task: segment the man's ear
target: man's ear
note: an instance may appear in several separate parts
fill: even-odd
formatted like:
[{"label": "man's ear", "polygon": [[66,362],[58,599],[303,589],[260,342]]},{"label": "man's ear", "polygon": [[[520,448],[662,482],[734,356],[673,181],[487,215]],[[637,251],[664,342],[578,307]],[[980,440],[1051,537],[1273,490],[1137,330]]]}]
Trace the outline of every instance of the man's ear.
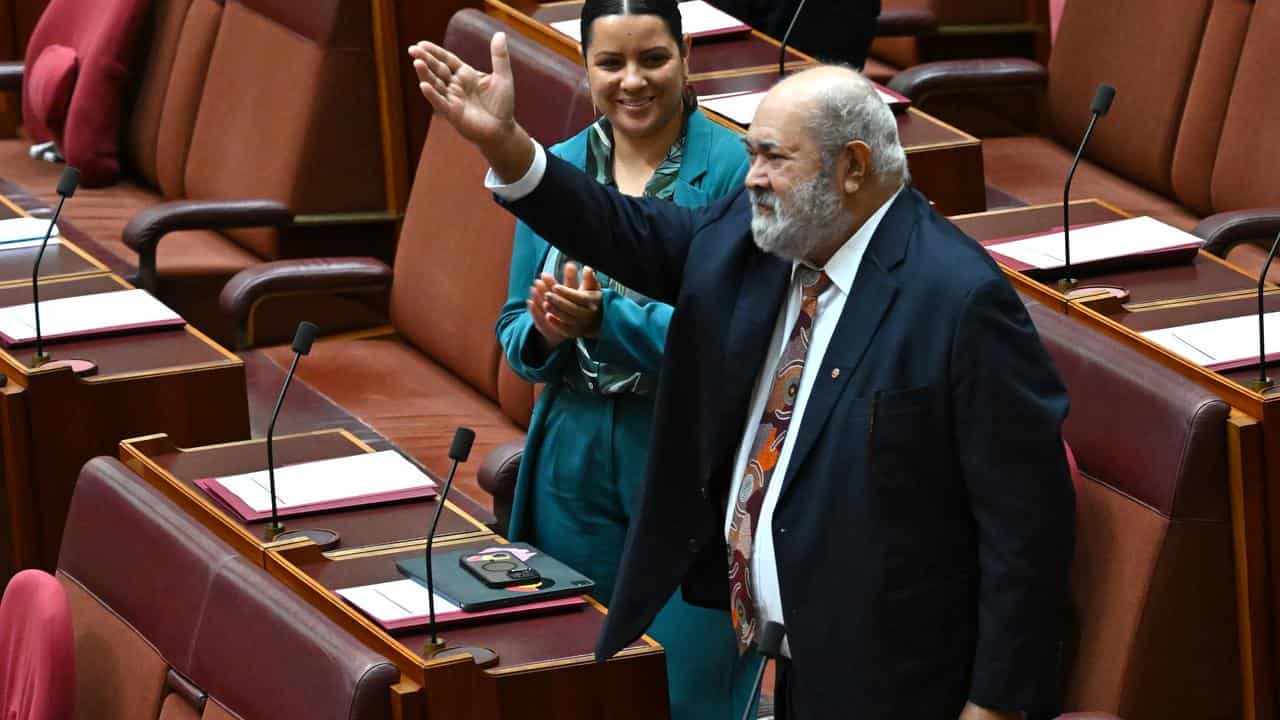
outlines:
[{"label": "man's ear", "polygon": [[844,192],[849,195],[853,195],[869,181],[874,171],[870,147],[864,141],[856,140],[845,145],[843,152],[842,184]]}]

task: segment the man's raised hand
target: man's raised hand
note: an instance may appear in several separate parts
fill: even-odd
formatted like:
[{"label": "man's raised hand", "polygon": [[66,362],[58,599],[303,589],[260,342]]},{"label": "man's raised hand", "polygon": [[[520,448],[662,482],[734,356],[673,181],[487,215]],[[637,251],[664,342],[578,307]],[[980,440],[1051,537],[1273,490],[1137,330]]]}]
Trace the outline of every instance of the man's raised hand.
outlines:
[{"label": "man's raised hand", "polygon": [[514,120],[514,86],[510,60],[505,33],[495,33],[490,45],[493,73],[482,73],[468,65],[451,52],[435,44],[423,41],[409,47],[408,52],[419,80],[420,90],[434,109],[436,115],[445,118],[464,137],[477,146],[486,157],[499,177],[509,183],[519,179],[532,161],[533,153],[532,141]]}]

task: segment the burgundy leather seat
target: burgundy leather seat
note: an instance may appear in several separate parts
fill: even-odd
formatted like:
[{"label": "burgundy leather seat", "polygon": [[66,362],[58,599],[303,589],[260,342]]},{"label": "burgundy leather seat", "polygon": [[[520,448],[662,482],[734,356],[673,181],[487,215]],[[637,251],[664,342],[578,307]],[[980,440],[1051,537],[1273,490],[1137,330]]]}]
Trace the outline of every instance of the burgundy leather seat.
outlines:
[{"label": "burgundy leather seat", "polygon": [[398,671],[209,532],[118,461],[103,457],[86,463],[76,486],[56,572],[70,598],[77,658],[86,671],[77,675],[77,717],[96,720],[274,718],[384,719],[390,714],[390,685],[400,677]]},{"label": "burgundy leather seat", "polygon": [[1228,492],[1226,424],[1230,408],[1220,399],[1141,354],[1043,306],[1032,304],[1027,308],[1068,390],[1072,407],[1063,431],[1082,470],[1077,491],[1077,534],[1073,574],[1076,638],[1067,690],[1067,708],[1107,711],[1131,720],[1241,717],[1242,694],[1233,571],[1233,544]]}]

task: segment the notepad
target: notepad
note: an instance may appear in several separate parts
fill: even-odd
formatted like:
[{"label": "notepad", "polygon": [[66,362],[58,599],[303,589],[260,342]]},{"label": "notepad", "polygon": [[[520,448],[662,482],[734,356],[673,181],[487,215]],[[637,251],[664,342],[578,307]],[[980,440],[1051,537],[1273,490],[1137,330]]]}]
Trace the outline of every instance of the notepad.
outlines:
[{"label": "notepad", "polygon": [[[768,91],[744,91],[736,92],[702,95],[698,97],[699,106],[717,113],[742,125],[751,125],[759,105]],[[910,99],[873,83],[880,98],[895,112],[901,111],[910,105]]]},{"label": "notepad", "polygon": [[[1258,316],[1248,315],[1144,332],[1143,337],[1196,364],[1215,371],[1235,369],[1259,365]],[[1280,360],[1280,311],[1263,314],[1267,344],[1266,361]]]},{"label": "notepad", "polygon": [[[11,243],[35,240],[37,242],[42,240],[49,229],[49,220],[26,216],[0,220],[0,245],[6,245]],[[55,224],[51,237],[59,235],[58,229]]]},{"label": "notepad", "polygon": [[[428,592],[423,585],[411,579],[398,580],[335,590],[338,594],[386,630],[398,630],[426,626],[429,621]],[[555,599],[536,603],[471,612],[466,611],[435,592],[435,606],[437,625],[461,624],[486,618],[544,613],[552,611],[577,609],[585,606],[586,600],[580,596]]]},{"label": "notepad", "polygon": [[[740,20],[703,0],[689,0],[678,4],[683,32],[696,39],[751,32],[751,28]],[[580,18],[573,19],[549,23],[551,27],[568,36],[577,42],[581,42],[580,25]]]},{"label": "notepad", "polygon": [[[277,510],[281,517],[430,497],[436,495],[436,484],[414,464],[394,450],[376,452],[278,467],[275,471]],[[195,484],[213,496],[243,520],[252,522],[270,518],[271,500],[269,475],[266,470],[231,476],[197,480]]]},{"label": "notepad", "polygon": [[[40,302],[40,317],[43,339],[48,342],[122,333],[150,329],[180,328],[186,324],[183,318],[145,291],[134,289],[49,300]],[[35,343],[35,314],[32,304],[0,308],[0,341],[7,347],[15,347]]]},{"label": "notepad", "polygon": [[[1124,258],[1142,258],[1148,261],[1163,257],[1172,262],[1193,259],[1202,242],[1200,238],[1150,217],[1143,216],[1072,229],[1070,234],[1072,265],[1083,268],[1087,264]],[[1014,240],[985,244],[986,249],[1017,270],[1045,270],[1062,268],[1065,264],[1064,232],[1054,232]]]}]

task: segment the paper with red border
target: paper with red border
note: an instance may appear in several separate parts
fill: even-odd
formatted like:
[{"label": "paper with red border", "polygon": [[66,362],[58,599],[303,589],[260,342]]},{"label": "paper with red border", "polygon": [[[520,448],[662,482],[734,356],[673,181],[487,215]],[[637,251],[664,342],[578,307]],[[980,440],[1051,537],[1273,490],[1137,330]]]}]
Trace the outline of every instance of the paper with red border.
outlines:
[{"label": "paper with red border", "polygon": [[[427,589],[412,578],[336,590],[338,594],[386,630],[399,630],[424,626],[429,622]],[[463,623],[488,618],[506,617],[582,607],[587,601],[579,596],[473,612],[465,611],[436,592],[435,599],[437,624],[442,625]]]},{"label": "paper with red border", "polygon": [[[143,289],[124,290],[48,300],[40,302],[40,317],[42,334],[45,342],[120,334],[143,330],[176,329],[186,324],[183,318]],[[27,304],[0,308],[0,342],[7,347],[19,347],[36,342],[34,304]]]}]

